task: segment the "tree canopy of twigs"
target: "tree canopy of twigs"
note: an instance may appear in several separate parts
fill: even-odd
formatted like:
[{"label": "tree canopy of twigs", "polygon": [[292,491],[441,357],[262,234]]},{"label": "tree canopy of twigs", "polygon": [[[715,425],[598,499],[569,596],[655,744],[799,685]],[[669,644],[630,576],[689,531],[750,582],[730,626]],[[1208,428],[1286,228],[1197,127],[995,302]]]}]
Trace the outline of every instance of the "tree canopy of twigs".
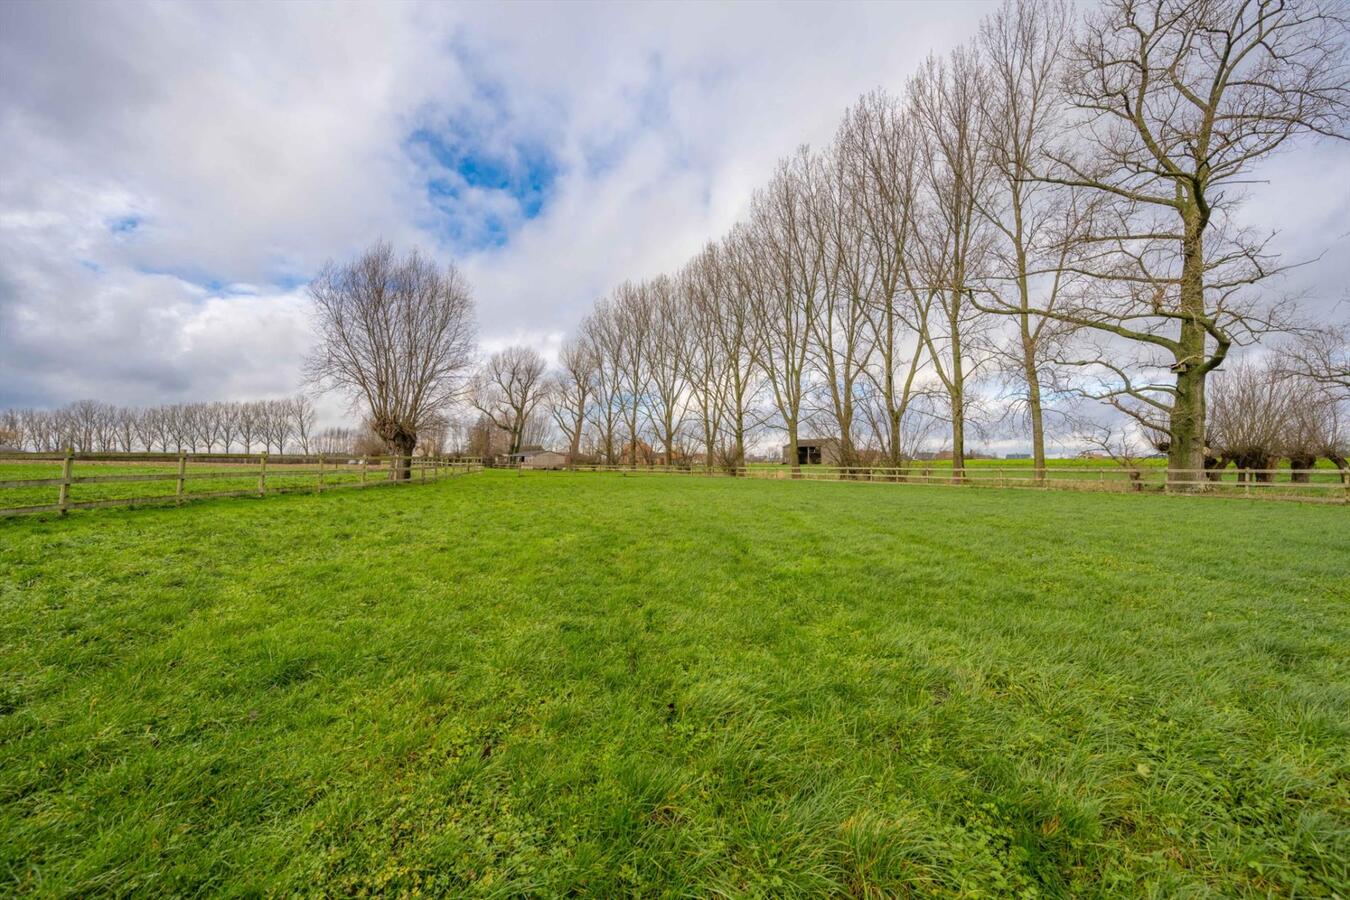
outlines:
[{"label": "tree canopy of twigs", "polygon": [[453,265],[441,268],[414,249],[400,257],[389,243],[378,242],[351,263],[328,263],[310,285],[320,341],[307,361],[306,373],[311,382],[322,389],[340,391],[364,410],[371,427],[393,451],[408,458],[417,444],[418,433],[459,396],[472,365],[475,342],[474,306],[467,281]]}]

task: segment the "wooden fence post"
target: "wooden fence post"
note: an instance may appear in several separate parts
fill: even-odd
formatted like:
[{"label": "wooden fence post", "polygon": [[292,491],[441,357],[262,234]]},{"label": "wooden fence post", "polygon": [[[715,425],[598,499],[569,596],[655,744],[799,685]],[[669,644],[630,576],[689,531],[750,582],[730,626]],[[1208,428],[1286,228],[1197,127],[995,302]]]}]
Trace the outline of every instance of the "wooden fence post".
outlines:
[{"label": "wooden fence post", "polygon": [[62,482],[59,488],[59,495],[58,502],[60,515],[64,516],[68,514],[69,500],[69,492],[72,478],[73,458],[73,448],[68,447],[62,465]]},{"label": "wooden fence post", "polygon": [[322,493],[324,485],[324,473],[323,469],[324,465],[324,460],[322,454],[318,458],[318,470],[316,492],[318,493]]},{"label": "wooden fence post", "polygon": [[185,486],[186,454],[180,451],[178,461],[178,466],[176,482],[175,505],[180,507],[184,501]]},{"label": "wooden fence post", "polygon": [[267,456],[265,450],[260,456],[260,465],[258,481],[258,497],[262,499],[265,495]]},{"label": "wooden fence post", "polygon": [[368,468],[368,459],[364,454],[361,458],[361,483],[363,486],[367,484]]}]

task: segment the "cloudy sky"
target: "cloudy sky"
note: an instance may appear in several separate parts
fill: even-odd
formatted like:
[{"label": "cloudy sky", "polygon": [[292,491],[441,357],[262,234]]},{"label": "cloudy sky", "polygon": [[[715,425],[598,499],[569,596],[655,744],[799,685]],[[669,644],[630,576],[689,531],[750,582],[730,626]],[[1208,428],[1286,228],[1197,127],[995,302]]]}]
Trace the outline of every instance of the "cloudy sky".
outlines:
[{"label": "cloudy sky", "polygon": [[[127,404],[291,394],[310,338],[303,285],[326,258],[347,258],[380,236],[458,262],[473,283],[485,347],[525,340],[547,350],[618,280],[670,270],[741,216],[775,159],[799,144],[826,141],[846,106],[871,87],[899,89],[920,58],[970,38],[989,3],[656,5],[511,4],[0,3],[0,405],[55,405],[88,396]],[[1254,225],[1282,229],[1277,243],[1294,257],[1324,256],[1285,285],[1324,303],[1344,297],[1350,276],[1350,155],[1343,147],[1311,146],[1267,165],[1246,209]]]}]

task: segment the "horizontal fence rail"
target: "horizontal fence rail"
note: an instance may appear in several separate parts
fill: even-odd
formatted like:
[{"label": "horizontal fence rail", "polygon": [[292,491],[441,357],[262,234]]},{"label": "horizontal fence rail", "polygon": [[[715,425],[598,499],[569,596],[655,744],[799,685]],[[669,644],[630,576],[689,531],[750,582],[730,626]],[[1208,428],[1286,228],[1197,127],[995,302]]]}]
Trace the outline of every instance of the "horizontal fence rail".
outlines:
[{"label": "horizontal fence rail", "polygon": [[483,470],[481,460],[467,457],[345,456],[200,453],[188,454],[144,453],[67,453],[63,454],[25,453],[0,454],[0,517],[47,513],[65,514],[71,510],[158,504],[180,505],[191,500],[232,497],[261,497],[286,493],[327,491],[392,485],[423,484]]},{"label": "horizontal fence rail", "polygon": [[[723,467],[647,465],[568,465],[567,471],[643,475],[670,475],[834,482],[1093,491],[1124,493],[1183,493],[1188,495],[1293,500],[1307,502],[1350,504],[1350,471],[1333,468],[1295,469],[1182,470],[1148,466],[1130,467],[1048,467],[1044,468],[971,466],[958,473],[951,468],[916,462],[908,466],[882,467],[804,465],[797,467],[781,465]],[[521,471],[543,471],[522,467]]]}]

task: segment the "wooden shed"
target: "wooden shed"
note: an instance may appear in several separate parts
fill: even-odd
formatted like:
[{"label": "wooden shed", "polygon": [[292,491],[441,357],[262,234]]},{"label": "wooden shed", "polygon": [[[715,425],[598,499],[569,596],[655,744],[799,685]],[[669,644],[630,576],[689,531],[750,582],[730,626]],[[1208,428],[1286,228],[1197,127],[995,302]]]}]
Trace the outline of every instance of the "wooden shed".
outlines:
[{"label": "wooden shed", "polygon": [[839,465],[839,440],[835,438],[806,438],[797,440],[797,460],[790,459],[791,445],[784,445],[782,452],[782,460],[785,465],[825,465],[834,466]]},{"label": "wooden shed", "polygon": [[553,451],[542,451],[527,455],[519,462],[520,468],[531,469],[562,469],[568,466],[569,460],[567,455]]}]

